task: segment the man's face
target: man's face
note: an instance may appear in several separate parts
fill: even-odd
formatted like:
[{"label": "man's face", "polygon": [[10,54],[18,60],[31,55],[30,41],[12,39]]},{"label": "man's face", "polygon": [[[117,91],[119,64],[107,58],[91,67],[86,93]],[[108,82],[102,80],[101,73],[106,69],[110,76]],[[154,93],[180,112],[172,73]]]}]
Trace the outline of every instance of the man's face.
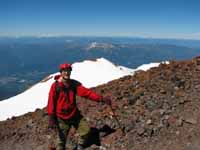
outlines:
[{"label": "man's face", "polygon": [[70,69],[64,69],[66,70],[62,70],[61,75],[64,80],[70,79],[71,71]]}]

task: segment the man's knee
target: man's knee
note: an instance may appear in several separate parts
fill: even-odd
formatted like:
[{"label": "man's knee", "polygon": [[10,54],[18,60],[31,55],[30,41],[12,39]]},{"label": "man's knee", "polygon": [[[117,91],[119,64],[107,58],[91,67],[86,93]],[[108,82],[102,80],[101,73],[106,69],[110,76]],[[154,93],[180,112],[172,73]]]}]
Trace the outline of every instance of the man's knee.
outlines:
[{"label": "man's knee", "polygon": [[87,122],[84,118],[82,118],[79,125],[78,131],[80,136],[82,137],[83,136],[87,136],[90,132],[90,127]]}]

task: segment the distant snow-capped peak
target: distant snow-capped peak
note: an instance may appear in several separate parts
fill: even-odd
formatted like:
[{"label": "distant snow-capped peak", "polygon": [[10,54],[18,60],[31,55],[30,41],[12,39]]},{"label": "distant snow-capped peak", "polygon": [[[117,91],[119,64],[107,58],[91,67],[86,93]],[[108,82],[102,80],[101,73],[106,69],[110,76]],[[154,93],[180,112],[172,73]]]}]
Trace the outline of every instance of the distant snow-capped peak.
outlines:
[{"label": "distant snow-capped peak", "polygon": [[[99,58],[94,61],[90,60],[82,61],[84,62],[79,62],[75,63],[72,65],[73,69],[71,76],[75,79],[79,79],[84,85],[88,87],[92,87],[97,86],[97,85],[106,83],[110,81],[121,77],[127,75],[133,74],[134,70],[129,68],[117,66],[104,58]],[[86,66],[88,67],[85,67]]]},{"label": "distant snow-capped peak", "polygon": [[92,44],[91,42],[87,48],[86,47],[87,50],[99,48],[102,49],[112,49],[116,47],[112,44],[108,43],[104,43],[92,42]]}]

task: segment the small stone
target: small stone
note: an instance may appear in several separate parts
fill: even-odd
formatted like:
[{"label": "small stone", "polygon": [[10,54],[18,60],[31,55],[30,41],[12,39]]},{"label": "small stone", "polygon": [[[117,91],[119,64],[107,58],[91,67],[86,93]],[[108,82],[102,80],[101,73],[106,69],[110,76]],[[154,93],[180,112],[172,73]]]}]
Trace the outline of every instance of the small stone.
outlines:
[{"label": "small stone", "polygon": [[99,146],[99,150],[106,150],[106,147],[102,146]]},{"label": "small stone", "polygon": [[141,127],[141,129],[140,127],[137,131],[138,135],[140,135],[140,136],[144,134],[145,130],[145,129]]},{"label": "small stone", "polygon": [[124,109],[128,109],[128,106],[124,106]]},{"label": "small stone", "polygon": [[33,122],[33,120],[31,118],[28,122],[28,124],[32,124]]},{"label": "small stone", "polygon": [[168,117],[167,122],[171,125],[175,124],[176,122],[176,118],[173,116],[169,116],[169,119]]},{"label": "small stone", "polygon": [[180,104],[184,104],[186,101],[183,99],[181,99],[179,103]]},{"label": "small stone", "polygon": [[154,131],[153,132],[153,128],[149,127],[151,128],[146,128],[145,131],[144,136],[152,137],[150,136],[152,136]]},{"label": "small stone", "polygon": [[195,85],[195,89],[200,89],[200,85]]},{"label": "small stone", "polygon": [[148,110],[153,111],[155,108],[156,110],[157,104],[153,101],[155,100],[148,100],[145,105]]},{"label": "small stone", "polygon": [[160,109],[160,111],[159,111],[161,116],[163,116],[164,115],[166,111],[164,109]]},{"label": "small stone", "polygon": [[175,131],[176,135],[180,135],[180,131],[176,131],[176,133]]},{"label": "small stone", "polygon": [[183,125],[183,120],[181,118],[176,121],[176,125],[180,127],[181,126]]},{"label": "small stone", "polygon": [[167,120],[169,117],[169,115],[167,115],[163,117],[165,118],[163,119]]},{"label": "small stone", "polygon": [[162,89],[160,91],[161,94],[166,94],[167,93],[166,90]]},{"label": "small stone", "polygon": [[147,120],[146,124],[148,125],[152,124],[152,120],[150,119],[148,120]]},{"label": "small stone", "polygon": [[183,120],[186,121],[184,122],[191,124],[197,124],[197,120],[193,118],[187,118]]},{"label": "small stone", "polygon": [[127,126],[126,124],[125,131],[125,132],[129,132],[130,131],[134,128],[134,124],[128,124]]},{"label": "small stone", "polygon": [[135,95],[127,97],[128,104],[131,105],[135,104],[135,103],[139,97],[138,95]]},{"label": "small stone", "polygon": [[179,87],[175,86],[174,89],[175,90],[177,90],[175,91],[179,90]]}]

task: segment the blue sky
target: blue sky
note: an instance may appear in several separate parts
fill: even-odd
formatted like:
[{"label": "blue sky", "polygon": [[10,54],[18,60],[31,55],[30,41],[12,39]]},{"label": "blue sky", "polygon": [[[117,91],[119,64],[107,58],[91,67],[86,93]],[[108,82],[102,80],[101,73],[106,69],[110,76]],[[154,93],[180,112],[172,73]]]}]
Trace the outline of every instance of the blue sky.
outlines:
[{"label": "blue sky", "polygon": [[0,36],[52,36],[69,35],[92,36],[121,36],[144,37],[167,38],[185,38],[200,39],[200,1],[190,0],[0,0]]}]

